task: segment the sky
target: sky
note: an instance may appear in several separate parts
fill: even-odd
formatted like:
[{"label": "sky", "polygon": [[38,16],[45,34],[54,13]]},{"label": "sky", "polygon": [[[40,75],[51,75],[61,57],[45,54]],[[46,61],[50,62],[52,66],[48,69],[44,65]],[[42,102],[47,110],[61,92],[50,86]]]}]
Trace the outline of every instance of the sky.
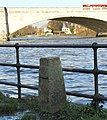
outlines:
[{"label": "sky", "polygon": [[95,4],[99,3],[97,4],[103,3],[107,3],[107,0],[0,0],[0,7],[82,7],[83,4],[92,4],[97,3]]}]

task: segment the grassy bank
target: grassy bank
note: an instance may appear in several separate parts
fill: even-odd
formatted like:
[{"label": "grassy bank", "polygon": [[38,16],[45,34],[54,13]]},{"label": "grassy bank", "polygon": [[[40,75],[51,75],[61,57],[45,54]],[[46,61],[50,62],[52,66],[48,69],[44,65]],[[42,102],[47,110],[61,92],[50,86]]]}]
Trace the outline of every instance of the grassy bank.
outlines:
[{"label": "grassy bank", "polygon": [[38,113],[40,120],[107,120],[107,109],[101,108],[100,107],[98,111],[97,111],[93,109],[93,108],[90,104],[88,105],[79,105],[67,102],[63,109],[62,109],[59,111],[53,114],[52,114],[45,112],[41,112],[39,106],[38,101],[38,97],[33,97],[29,96],[25,97],[20,100],[19,100],[15,98],[11,98],[8,96],[6,96],[1,93],[0,94],[0,115],[14,114],[15,113],[19,111],[23,111],[22,112],[27,110],[30,112],[25,112],[25,113],[22,117],[22,118],[16,120],[38,120],[36,116],[36,113]]}]

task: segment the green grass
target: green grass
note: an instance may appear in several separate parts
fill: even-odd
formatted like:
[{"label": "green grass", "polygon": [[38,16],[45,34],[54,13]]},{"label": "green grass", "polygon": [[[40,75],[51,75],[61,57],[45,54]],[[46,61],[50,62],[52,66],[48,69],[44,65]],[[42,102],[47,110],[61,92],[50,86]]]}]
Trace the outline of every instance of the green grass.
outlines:
[{"label": "green grass", "polygon": [[36,120],[36,115],[32,113],[25,113],[25,115],[20,119],[23,120]]},{"label": "green grass", "polygon": [[93,109],[94,108],[90,105],[92,104],[84,105],[79,105],[68,102],[66,104],[63,108],[64,109],[62,109],[57,112],[53,114],[45,112],[40,112],[40,108],[38,103],[38,99],[37,97],[33,97],[29,96],[25,97],[20,100],[13,98],[8,97],[10,96],[6,96],[1,93],[0,94],[0,115],[5,114],[12,114],[18,111],[24,111],[29,110],[29,112],[25,112],[25,113],[21,119],[19,120],[36,120],[36,114],[34,113],[39,113],[39,116],[45,120],[107,120],[107,109],[103,108],[99,108],[97,111]]},{"label": "green grass", "polygon": [[47,120],[107,120],[107,109],[102,108],[97,111],[93,109],[90,105],[84,105],[86,106],[80,105],[69,103],[67,103],[63,109],[53,114],[47,113],[41,113],[41,115],[43,118],[47,118]]},{"label": "green grass", "polygon": [[25,97],[20,100],[16,98],[12,98],[8,96],[3,95],[5,94],[0,93],[0,115],[5,114],[12,114],[19,111],[23,111],[28,110],[37,111],[39,108],[37,100],[37,97]]}]

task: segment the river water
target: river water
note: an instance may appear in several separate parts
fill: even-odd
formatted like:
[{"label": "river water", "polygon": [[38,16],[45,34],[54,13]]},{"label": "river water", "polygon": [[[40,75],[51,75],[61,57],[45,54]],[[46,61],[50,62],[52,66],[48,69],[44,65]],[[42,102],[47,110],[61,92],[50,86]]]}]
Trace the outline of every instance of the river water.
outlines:
[{"label": "river water", "polygon": [[[39,60],[41,57],[56,56],[60,57],[62,67],[77,68],[93,69],[93,50],[89,48],[88,49],[84,48],[34,48],[20,48],[20,62],[21,64],[34,65],[39,65]],[[78,37],[66,36],[58,37],[60,36],[55,37],[51,36],[52,37],[45,37],[25,38],[13,38],[9,41],[2,44],[13,44],[17,43],[22,44],[69,44],[91,44],[95,42],[100,43],[107,44],[107,38],[105,37],[98,37],[100,38],[92,37]],[[80,93],[87,94],[94,94],[94,76],[91,74],[74,73],[68,72],[64,72],[64,77],[66,90],[69,91],[76,91]],[[35,69],[21,68],[21,83],[24,84],[33,86],[38,85],[38,81],[39,77],[38,70]],[[16,68],[10,67],[0,66],[0,80],[10,82],[17,83]],[[13,48],[0,48],[0,61],[4,63],[16,63],[15,57],[15,49]],[[98,68],[101,70],[107,70],[107,48],[102,48],[104,49],[98,49]],[[106,75],[100,75],[98,76],[99,82],[99,93],[104,95],[107,96],[107,79]],[[8,94],[13,97],[17,97],[17,88],[15,87],[10,86],[0,85],[0,91],[5,92],[3,93]],[[69,96],[67,98],[68,100],[73,102],[85,104],[90,102],[92,100],[79,97]],[[22,94],[33,95],[38,95],[37,91],[29,89],[24,89],[23,87],[22,92]],[[107,106],[105,102],[105,107]]]}]

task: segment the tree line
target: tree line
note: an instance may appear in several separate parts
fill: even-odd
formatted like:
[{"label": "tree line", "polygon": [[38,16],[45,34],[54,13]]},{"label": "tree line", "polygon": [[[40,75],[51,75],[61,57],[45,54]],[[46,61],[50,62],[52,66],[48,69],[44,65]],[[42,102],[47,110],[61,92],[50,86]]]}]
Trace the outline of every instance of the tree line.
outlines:
[{"label": "tree line", "polygon": [[[16,37],[30,35],[39,35],[40,36],[46,34],[44,32],[44,28],[43,27],[41,28],[37,28],[35,25],[35,27],[31,25],[29,25],[15,32],[10,35],[12,37]],[[74,33],[75,26],[73,26],[72,27],[71,22],[67,22],[61,21],[52,20],[48,22],[47,27],[47,28],[52,30],[53,33],[55,33],[55,31],[61,31],[63,26],[64,25],[69,28],[70,28],[71,33]],[[83,27],[80,29],[83,30]],[[79,28],[78,30],[80,31]]]}]

